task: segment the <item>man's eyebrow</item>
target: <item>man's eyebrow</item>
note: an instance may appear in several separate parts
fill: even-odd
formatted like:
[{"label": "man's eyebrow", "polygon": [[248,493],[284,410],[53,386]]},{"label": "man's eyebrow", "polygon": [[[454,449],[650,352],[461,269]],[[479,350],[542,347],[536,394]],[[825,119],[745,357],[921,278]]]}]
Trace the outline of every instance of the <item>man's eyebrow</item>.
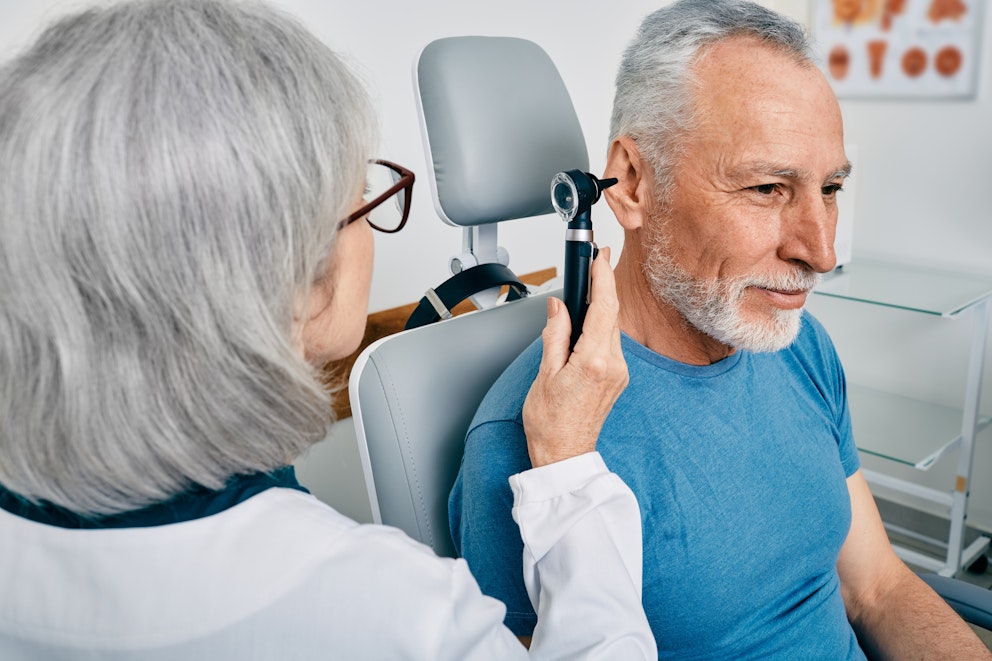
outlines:
[{"label": "man's eyebrow", "polygon": [[[730,174],[734,176],[742,176],[759,174],[779,177],[796,180],[816,180],[815,176],[808,170],[793,168],[776,163],[756,161],[741,164],[731,170]],[[839,178],[847,178],[851,174],[853,167],[849,161],[829,175],[823,180],[830,181]]]},{"label": "man's eyebrow", "polygon": [[731,169],[729,174],[733,176],[748,176],[759,175],[774,176],[792,179],[802,179],[807,173],[805,171],[782,165],[781,163],[775,163],[763,161],[750,161],[739,164]]},{"label": "man's eyebrow", "polygon": [[853,170],[853,164],[848,161],[839,169],[832,174],[827,178],[828,181],[833,179],[840,178],[846,178],[850,176]]}]

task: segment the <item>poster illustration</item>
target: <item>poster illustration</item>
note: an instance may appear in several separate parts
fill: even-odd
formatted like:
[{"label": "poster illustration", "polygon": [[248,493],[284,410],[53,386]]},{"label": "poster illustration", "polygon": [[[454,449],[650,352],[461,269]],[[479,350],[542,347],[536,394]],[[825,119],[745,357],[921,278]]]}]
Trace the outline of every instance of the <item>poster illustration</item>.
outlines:
[{"label": "poster illustration", "polygon": [[968,98],[974,96],[978,53],[981,0],[814,0],[811,20],[824,71],[840,98]]}]

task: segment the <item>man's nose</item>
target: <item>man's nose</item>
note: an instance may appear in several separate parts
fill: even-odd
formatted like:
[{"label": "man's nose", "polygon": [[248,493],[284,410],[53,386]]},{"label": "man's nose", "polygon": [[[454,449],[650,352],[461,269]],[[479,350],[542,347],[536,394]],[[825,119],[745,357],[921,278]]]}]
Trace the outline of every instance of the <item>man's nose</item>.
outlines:
[{"label": "man's nose", "polygon": [[780,258],[786,261],[801,261],[817,272],[824,273],[833,269],[837,263],[834,247],[837,219],[837,208],[834,200],[828,200],[818,191],[814,194],[800,196],[786,212],[788,216],[784,220],[783,239],[779,252]]}]

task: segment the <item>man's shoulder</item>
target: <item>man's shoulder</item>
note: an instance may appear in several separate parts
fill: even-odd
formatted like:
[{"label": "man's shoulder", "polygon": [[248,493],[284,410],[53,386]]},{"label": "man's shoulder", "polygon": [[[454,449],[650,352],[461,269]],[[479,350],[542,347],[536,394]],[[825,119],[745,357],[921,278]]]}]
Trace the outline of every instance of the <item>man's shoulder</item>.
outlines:
[{"label": "man's shoulder", "polygon": [[472,428],[488,422],[507,421],[520,422],[524,400],[537,374],[542,356],[543,345],[539,338],[529,346],[510,364],[493,384],[480,405],[471,424]]},{"label": "man's shoulder", "polygon": [[802,325],[801,334],[812,335],[818,337],[829,337],[829,335],[820,321],[808,310],[804,310],[802,316]]},{"label": "man's shoulder", "polygon": [[802,317],[801,328],[796,340],[788,349],[793,352],[807,353],[812,352],[822,355],[832,355],[836,352],[829,334],[823,325],[808,311],[804,311]]},{"label": "man's shoulder", "polygon": [[794,373],[800,374],[822,385],[844,381],[843,370],[840,360],[830,336],[822,324],[808,311],[803,313],[802,324],[798,337],[792,345],[775,355]]}]

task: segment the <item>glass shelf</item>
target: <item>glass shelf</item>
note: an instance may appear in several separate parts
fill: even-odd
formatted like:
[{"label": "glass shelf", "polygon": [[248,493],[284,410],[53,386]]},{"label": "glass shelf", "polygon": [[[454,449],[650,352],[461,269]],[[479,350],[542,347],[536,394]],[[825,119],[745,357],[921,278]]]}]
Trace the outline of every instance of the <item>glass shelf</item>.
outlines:
[{"label": "glass shelf", "polygon": [[979,275],[956,273],[859,258],[854,262],[844,266],[827,275],[814,291],[822,295],[946,317],[954,317],[985,300],[992,299],[992,277]]},{"label": "glass shelf", "polygon": [[[848,394],[853,427],[858,450],[921,470],[926,470],[961,442],[962,411],[853,384],[848,384]],[[979,430],[990,424],[988,416],[979,421]]]}]

